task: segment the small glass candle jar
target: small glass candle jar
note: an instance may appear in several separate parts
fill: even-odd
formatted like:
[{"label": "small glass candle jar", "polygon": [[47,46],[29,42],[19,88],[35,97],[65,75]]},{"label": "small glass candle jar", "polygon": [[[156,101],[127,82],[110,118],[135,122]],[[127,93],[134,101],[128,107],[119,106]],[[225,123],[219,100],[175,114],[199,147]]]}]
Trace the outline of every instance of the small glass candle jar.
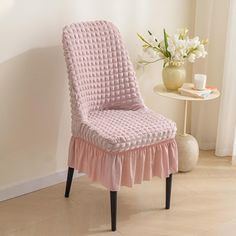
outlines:
[{"label": "small glass candle jar", "polygon": [[206,86],[206,82],[207,76],[204,74],[195,74],[193,79],[194,89],[197,90],[204,90]]}]

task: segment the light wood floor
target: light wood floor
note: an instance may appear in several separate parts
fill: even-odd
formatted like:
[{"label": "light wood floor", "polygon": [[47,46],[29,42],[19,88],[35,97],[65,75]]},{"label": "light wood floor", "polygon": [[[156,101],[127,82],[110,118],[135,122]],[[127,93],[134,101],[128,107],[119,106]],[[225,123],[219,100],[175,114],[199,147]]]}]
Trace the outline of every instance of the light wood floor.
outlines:
[{"label": "light wood floor", "polygon": [[72,235],[123,236],[154,236],[165,235],[169,236],[210,235],[236,236],[236,168],[231,166],[230,158],[215,158],[212,152],[201,152],[201,157],[197,167],[193,172],[182,174],[176,174],[173,179],[172,205],[170,210],[164,210],[164,183],[159,178],[155,178],[150,182],[146,182],[141,185],[137,185],[132,189],[124,187],[119,191],[118,200],[118,231],[114,233],[109,231],[110,227],[110,219],[109,196],[108,192],[98,184],[91,183],[86,177],[81,177],[74,181],[70,198],[68,199],[63,198],[64,184],[59,184],[55,186],[10,200],[0,203],[0,235],[46,236],[63,235],[68,236]]}]

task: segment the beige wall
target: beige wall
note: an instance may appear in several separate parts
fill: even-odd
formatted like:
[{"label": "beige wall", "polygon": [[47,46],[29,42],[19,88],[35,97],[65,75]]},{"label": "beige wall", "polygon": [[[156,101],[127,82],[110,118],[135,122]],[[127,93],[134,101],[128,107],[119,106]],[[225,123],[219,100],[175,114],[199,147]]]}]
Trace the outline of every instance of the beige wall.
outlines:
[{"label": "beige wall", "polygon": [[[84,20],[103,19],[113,21],[119,28],[129,49],[133,62],[140,49],[140,43],[136,36],[137,32],[144,33],[148,28],[158,35],[162,34],[163,27],[172,32],[181,27],[188,27],[193,32],[195,5],[195,0],[110,0],[63,1],[29,0],[16,1],[10,0],[11,4],[1,5],[0,16],[0,112],[0,187],[5,186],[51,174],[66,168],[67,153],[70,134],[70,116],[68,91],[63,54],[61,47],[61,28],[68,23]],[[151,108],[175,120],[181,130],[182,128],[183,104],[156,96],[152,91],[153,86],[161,81],[161,63],[148,67],[138,79],[145,102]],[[187,71],[191,74],[191,66]]]}]

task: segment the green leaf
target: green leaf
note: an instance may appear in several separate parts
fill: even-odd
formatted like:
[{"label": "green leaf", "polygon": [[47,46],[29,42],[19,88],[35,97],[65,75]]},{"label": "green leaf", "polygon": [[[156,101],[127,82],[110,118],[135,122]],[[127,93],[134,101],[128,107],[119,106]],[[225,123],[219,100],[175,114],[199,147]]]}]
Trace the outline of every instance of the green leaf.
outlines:
[{"label": "green leaf", "polygon": [[168,49],[168,41],[167,40],[168,36],[164,28],[163,32],[164,30],[164,39],[165,49],[167,57],[170,57],[170,52],[169,54],[167,47]]}]

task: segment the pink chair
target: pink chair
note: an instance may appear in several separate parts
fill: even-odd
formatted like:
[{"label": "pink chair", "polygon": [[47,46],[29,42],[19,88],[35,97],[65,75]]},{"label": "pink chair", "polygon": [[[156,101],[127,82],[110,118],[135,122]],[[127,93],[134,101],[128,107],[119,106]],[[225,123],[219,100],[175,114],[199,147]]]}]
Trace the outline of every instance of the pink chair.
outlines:
[{"label": "pink chair", "polygon": [[112,232],[116,230],[116,218],[117,192],[122,185],[130,187],[145,180],[150,180],[154,175],[166,179],[166,209],[170,208],[172,173],[177,172],[178,166],[177,148],[175,140],[176,126],[174,122],[148,109],[143,102],[137,84],[134,70],[118,30],[112,23],[104,21],[94,21],[68,25],[63,29],[63,44],[68,73],[71,100],[72,122],[72,135],[69,148],[68,169],[68,174],[65,193],[65,197],[69,197],[70,190],[74,169],[84,173],[94,181],[98,181],[110,191]]}]

